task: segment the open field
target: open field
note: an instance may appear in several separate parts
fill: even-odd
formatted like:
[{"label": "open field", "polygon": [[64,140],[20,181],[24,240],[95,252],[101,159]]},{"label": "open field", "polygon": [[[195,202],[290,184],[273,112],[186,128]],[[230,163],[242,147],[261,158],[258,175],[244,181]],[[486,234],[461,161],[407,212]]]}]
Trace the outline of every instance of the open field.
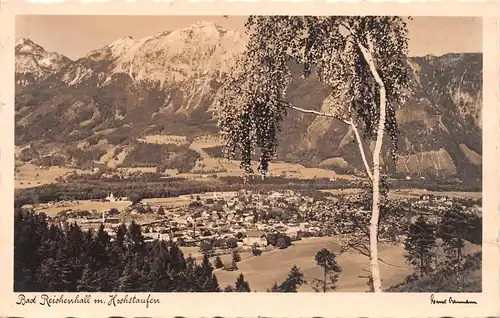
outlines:
[{"label": "open field", "polygon": [[[239,273],[243,273],[253,291],[264,292],[275,282],[279,283],[283,282],[292,267],[296,264],[303,273],[308,284],[301,287],[298,291],[305,292],[313,292],[311,284],[314,278],[322,278],[322,268],[316,265],[314,258],[315,254],[322,248],[326,248],[336,253],[340,251],[340,247],[336,242],[335,238],[328,237],[310,238],[295,242],[293,246],[286,249],[269,251],[258,257],[253,257],[238,263],[238,271],[230,272],[219,270],[215,272],[221,286],[234,283]],[[343,269],[337,284],[337,291],[350,292],[363,292],[367,290],[366,279],[357,277],[367,275],[361,268],[369,269],[369,259],[362,255],[354,253],[338,256],[337,261]],[[411,271],[405,263],[403,246],[379,248],[380,257],[387,262],[401,268],[394,268],[381,264],[382,283],[389,286],[402,282],[407,275],[411,274]]]},{"label": "open field", "polygon": [[138,138],[138,141],[147,143],[160,144],[170,144],[181,145],[186,144],[188,143],[187,138],[186,136],[166,135],[147,135],[149,136],[145,136],[142,138]]},{"label": "open field", "polygon": [[152,208],[161,206],[166,207],[178,207],[188,205],[190,202],[190,196],[178,196],[180,197],[163,198],[159,198],[143,199],[142,202],[145,203],[149,204]]},{"label": "open field", "polygon": [[51,168],[42,169],[35,165],[30,163],[29,163],[18,166],[16,169],[15,176],[15,188],[18,189],[31,188],[40,186],[46,184],[54,183],[58,177],[61,177],[76,170],[77,173],[82,173],[87,171],[69,168],[49,167]]},{"label": "open field", "polygon": [[86,200],[82,200],[80,201],[76,201],[77,203],[71,205],[57,206],[53,206],[45,208],[37,208],[35,212],[44,212],[48,216],[52,217],[56,216],[59,212],[63,211],[72,210],[93,211],[94,210],[98,212],[108,211],[113,208],[115,208],[119,210],[124,208],[131,204],[128,202],[101,202]]},{"label": "open field", "polygon": [[[278,284],[284,281],[290,269],[296,264],[304,274],[304,278],[309,283],[300,287],[299,292],[313,292],[311,284],[314,278],[322,278],[323,272],[321,267],[317,266],[314,260],[314,256],[320,249],[326,248],[336,253],[341,249],[334,237],[324,237],[320,238],[310,238],[295,242],[287,249],[265,252],[260,256],[247,258],[238,263],[238,270],[233,272],[218,270],[214,271],[222,288],[229,284],[234,284],[238,275],[242,273],[253,291],[264,292],[276,281]],[[343,270],[339,276],[336,292],[364,292],[368,290],[367,279],[358,276],[366,276],[367,272],[362,269],[369,270],[369,258],[354,252],[344,254],[337,257],[337,261]],[[379,246],[379,252],[380,258],[392,266],[380,262],[380,267],[382,279],[382,283],[385,288],[403,282],[413,271],[405,262],[405,253],[403,244],[393,246]],[[466,253],[472,253],[480,250],[480,246],[469,244],[466,247]],[[230,262],[230,254],[226,259]]]},{"label": "open field", "polygon": [[[445,196],[453,198],[468,199],[478,199],[482,198],[482,192],[470,192],[448,191],[428,191],[424,189],[416,189],[394,189],[390,190],[389,195],[389,199],[416,198],[418,198],[422,195],[427,194],[425,195]],[[360,189],[353,188],[349,189],[329,189],[319,190],[322,192],[329,193],[335,195],[350,195],[358,193],[361,191]]]},{"label": "open field", "polygon": [[449,191],[428,191],[424,189],[400,189],[396,190],[391,190],[389,195],[394,198],[417,197],[425,194],[428,195],[441,196],[445,196],[453,198],[466,199],[472,198],[473,199],[478,199],[482,198],[482,192],[471,192]]},{"label": "open field", "polygon": [[[333,179],[354,180],[357,178],[350,175],[340,175],[331,170],[316,168],[309,168],[299,164],[295,164],[276,161],[278,162],[272,162],[269,166],[269,176],[284,176],[290,178],[304,179],[325,178]],[[236,176],[243,176],[244,172],[240,167],[240,161],[236,160],[229,160],[210,157],[197,150],[202,154],[204,168],[202,169],[197,168],[189,173],[179,174],[178,177],[193,178],[198,178],[200,173],[204,172],[211,175],[217,175],[217,177]],[[257,171],[258,165],[258,161],[252,161],[252,166],[254,171]]]},{"label": "open field", "polygon": [[195,138],[191,144],[190,148],[194,149],[193,150],[209,148],[223,145],[221,138],[216,135],[206,135]]}]

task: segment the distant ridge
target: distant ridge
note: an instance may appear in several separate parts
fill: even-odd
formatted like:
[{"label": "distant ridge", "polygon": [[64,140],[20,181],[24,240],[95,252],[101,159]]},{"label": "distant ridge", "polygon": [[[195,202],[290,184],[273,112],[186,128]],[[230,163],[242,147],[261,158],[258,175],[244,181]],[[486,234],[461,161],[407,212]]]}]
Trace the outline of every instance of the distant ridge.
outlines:
[{"label": "distant ridge", "polygon": [[[245,41],[238,32],[225,29],[211,22],[201,21],[189,27],[160,33],[156,35],[139,39],[123,37],[74,61],[57,53],[49,53],[28,39],[21,39],[16,46],[16,145],[35,143],[49,153],[52,148],[64,153],[85,144],[85,152],[94,153],[131,144],[135,140],[146,135],[164,134],[181,135],[191,138],[218,132],[213,116],[215,95],[224,81],[223,72],[228,71],[245,48]],[[463,179],[481,179],[481,166],[482,53],[450,53],[438,57],[430,56],[408,58],[414,75],[411,90],[412,96],[408,104],[397,112],[401,135],[399,145],[400,160],[394,165],[387,156],[384,161],[392,175],[430,178],[457,177]],[[361,171],[362,166],[350,132],[334,121],[291,112],[283,125],[284,133],[280,136],[279,159],[349,173]],[[329,91],[313,76],[305,80],[295,79],[289,87],[288,97],[296,106],[319,110]],[[98,137],[108,142],[97,144],[92,141]],[[100,131],[114,131],[109,134],[99,135]]]}]

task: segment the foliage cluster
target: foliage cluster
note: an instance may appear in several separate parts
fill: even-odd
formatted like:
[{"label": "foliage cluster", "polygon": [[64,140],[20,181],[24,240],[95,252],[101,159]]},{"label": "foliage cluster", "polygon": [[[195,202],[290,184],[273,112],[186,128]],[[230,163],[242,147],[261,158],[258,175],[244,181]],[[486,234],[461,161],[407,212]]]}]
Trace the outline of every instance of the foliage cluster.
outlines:
[{"label": "foliage cluster", "polygon": [[[468,276],[477,269],[478,261],[480,264],[480,254],[464,255],[466,240],[480,245],[482,240],[476,241],[476,236],[481,233],[482,222],[480,218],[460,210],[458,207],[452,207],[439,218],[437,224],[433,224],[421,214],[409,227],[408,234],[404,242],[405,246],[407,262],[414,267],[419,275],[414,274],[407,278],[407,283],[411,285],[413,281],[424,280],[428,277],[435,277],[436,288],[441,291],[450,291],[463,292],[465,288],[476,288],[478,284],[472,282]],[[438,260],[437,253],[438,253],[437,238],[442,238],[442,246],[446,259],[444,263]],[[447,284],[443,285],[445,278],[450,280]],[[419,282],[413,285],[418,286]]]},{"label": "foliage cluster", "polygon": [[307,284],[307,282],[304,278],[303,272],[295,264],[291,269],[286,279],[279,285],[275,282],[271,288],[266,291],[269,292],[283,292],[288,293],[293,292],[293,293],[297,292],[297,289],[304,284]]},{"label": "foliage cluster", "polygon": [[167,169],[177,169],[180,173],[184,173],[188,172],[195,167],[196,161],[201,157],[199,153],[191,149],[187,145],[161,144],[143,143],[141,142],[136,144],[132,151],[128,153],[120,166],[125,167],[157,167],[161,172]]},{"label": "foliage cluster", "polygon": [[[196,193],[233,191],[237,191],[243,189],[265,193],[269,193],[277,188],[274,184],[261,183],[249,184],[245,185],[233,183],[228,179],[224,181],[212,182],[207,182],[192,180],[188,180],[180,178],[164,179],[156,181],[149,181],[157,177],[136,178],[131,180],[118,177],[109,182],[96,180],[84,181],[77,178],[76,180],[64,183],[43,185],[35,188],[15,189],[15,195],[16,205],[21,206],[25,204],[40,203],[46,203],[52,201],[56,201],[63,197],[68,197],[77,200],[105,199],[111,190],[116,196],[124,196],[130,192],[140,193],[143,198],[165,198]],[[300,192],[318,194],[315,190],[324,189],[335,189],[342,188],[343,184],[331,182],[326,184],[302,181],[295,183],[287,184],[287,189]]]},{"label": "foliage cluster", "polygon": [[66,232],[54,225],[49,225],[44,215],[38,215],[23,211],[16,211],[14,228],[14,291],[19,292],[90,292],[94,291],[101,292],[133,292],[150,291],[161,292],[213,292],[220,291],[213,269],[207,258],[199,265],[190,257],[184,258],[183,254],[175,244],[162,241],[144,242],[140,227],[133,223],[128,227],[121,225],[117,230],[116,240],[112,240],[102,226],[95,232],[91,230],[84,231],[75,224],[71,224]]},{"label": "foliage cluster", "polygon": [[[440,267],[439,269],[422,277],[413,277],[406,282],[390,287],[385,291],[390,292],[458,292],[456,276],[456,270],[452,267]],[[481,270],[482,266],[482,252],[477,253],[466,256],[463,265],[460,266],[459,270],[462,276],[461,288],[461,292],[482,292],[482,286]]]}]

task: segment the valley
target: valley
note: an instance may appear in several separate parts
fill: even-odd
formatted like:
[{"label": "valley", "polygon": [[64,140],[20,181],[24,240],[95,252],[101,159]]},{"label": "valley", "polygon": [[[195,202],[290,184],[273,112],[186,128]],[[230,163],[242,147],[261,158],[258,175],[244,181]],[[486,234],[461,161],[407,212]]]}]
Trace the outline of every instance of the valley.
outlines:
[{"label": "valley", "polygon": [[[191,25],[139,38],[121,37],[72,60],[57,52],[50,52],[28,38],[18,39],[15,49],[15,210],[16,290],[52,289],[70,291],[265,292],[276,284],[274,292],[313,292],[313,282],[338,274],[338,281],[332,283],[338,292],[369,292],[369,249],[372,202],[380,193],[378,239],[382,283],[387,290],[481,292],[482,196],[482,53],[453,53],[399,58],[400,67],[409,73],[408,100],[388,109],[397,124],[389,123],[390,137],[382,142],[380,192],[372,192],[352,127],[333,117],[295,111],[332,112],[336,92],[322,83],[319,69],[307,76],[303,76],[306,67],[284,57],[282,64],[290,69],[291,77],[283,92],[284,103],[291,105],[276,129],[276,153],[264,175],[258,172],[262,152],[254,148],[247,157],[237,150],[231,157],[225,156],[229,142],[219,133],[225,113],[220,112],[220,93],[247,44],[244,35],[211,22],[199,21]],[[231,127],[229,134],[248,134],[243,144],[262,148],[262,136],[254,137],[269,129],[256,126],[246,130],[246,126]],[[362,134],[360,144],[371,164],[375,145],[374,137]],[[350,115],[363,133],[371,124],[364,121],[363,107]],[[56,270],[74,275],[52,284]],[[246,174],[241,159],[251,158],[252,173]],[[450,271],[452,262],[463,279],[460,283]],[[245,122],[249,116],[236,114],[232,120]],[[354,106],[363,99],[365,92],[350,101]],[[395,157],[391,157],[390,142],[397,147]]]},{"label": "valley", "polygon": [[[336,253],[338,263],[343,270],[335,292],[368,292],[366,273],[368,257],[355,250],[342,251],[344,235],[349,239],[349,225],[353,221],[352,204],[358,204],[360,189],[327,190],[328,195],[306,194],[290,191],[275,191],[264,194],[248,191],[203,193],[167,198],[151,198],[133,202],[128,198],[114,197],[111,192],[105,200],[69,200],[44,204],[24,205],[23,209],[41,213],[51,222],[66,228],[71,224],[76,224],[84,230],[104,231],[114,240],[121,221],[129,226],[139,225],[147,243],[155,240],[176,242],[185,256],[201,263],[205,254],[210,255],[210,261],[215,264],[216,254],[225,266],[229,266],[236,250],[242,259],[237,262],[237,271],[219,267],[213,271],[221,287],[233,284],[239,274],[243,274],[253,291],[264,292],[271,287],[272,281],[283,281],[291,267],[297,265],[308,282],[321,278],[321,268],[314,263],[314,254],[323,247]],[[470,218],[471,231],[467,235],[467,240],[462,253],[467,257],[479,252],[481,242],[478,231],[477,217],[481,216],[480,193],[453,193],[406,189],[390,191],[388,198],[396,209],[390,219],[381,223],[396,231],[396,239],[381,235],[380,257],[383,283],[389,287],[404,283],[413,270],[405,261],[406,252],[403,244],[407,235],[407,222],[417,217],[419,213],[425,213],[431,222],[438,224],[452,206],[459,207],[465,217]],[[290,237],[290,242],[284,247],[272,241],[272,234]],[[439,239],[435,260],[436,265],[447,260]],[[264,243],[256,243],[255,231],[267,236]],[[299,292],[313,292],[312,285],[306,284],[300,287]],[[255,255],[253,251],[257,247],[262,254]]]}]

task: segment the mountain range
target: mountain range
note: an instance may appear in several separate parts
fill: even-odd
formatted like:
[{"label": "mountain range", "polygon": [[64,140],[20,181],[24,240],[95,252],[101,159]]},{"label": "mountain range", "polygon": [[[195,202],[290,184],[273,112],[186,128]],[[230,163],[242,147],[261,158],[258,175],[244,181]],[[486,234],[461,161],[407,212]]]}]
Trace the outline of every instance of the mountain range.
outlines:
[{"label": "mountain range", "polygon": [[[73,162],[76,151],[81,156],[106,164],[114,157],[126,158],[148,136],[176,135],[186,139],[186,143],[202,136],[212,136],[217,134],[214,103],[218,90],[224,82],[224,73],[230,69],[245,48],[245,40],[238,32],[225,29],[211,22],[198,22],[189,27],[166,32],[140,39],[123,37],[76,60],[72,60],[58,53],[49,52],[29,39],[19,39],[15,47],[16,81],[16,146],[23,147],[30,145],[37,150],[37,156],[58,154]],[[412,76],[410,101],[396,112],[400,131],[398,161],[393,164],[387,151],[383,151],[385,168],[393,175],[428,178],[456,177],[462,180],[481,178],[482,154],[481,112],[482,106],[482,53],[450,53],[442,56],[410,57],[408,63]],[[310,114],[296,113],[291,110],[283,123],[278,156],[281,161],[334,170],[340,173],[356,173],[362,171],[362,166],[352,134],[344,125],[328,118],[317,118]],[[298,107],[320,110],[329,92],[314,75],[305,79],[299,76],[299,67],[294,67],[295,76],[287,91],[288,100]],[[220,156],[220,144],[213,144],[203,155]],[[369,150],[371,143],[365,144]]]}]

